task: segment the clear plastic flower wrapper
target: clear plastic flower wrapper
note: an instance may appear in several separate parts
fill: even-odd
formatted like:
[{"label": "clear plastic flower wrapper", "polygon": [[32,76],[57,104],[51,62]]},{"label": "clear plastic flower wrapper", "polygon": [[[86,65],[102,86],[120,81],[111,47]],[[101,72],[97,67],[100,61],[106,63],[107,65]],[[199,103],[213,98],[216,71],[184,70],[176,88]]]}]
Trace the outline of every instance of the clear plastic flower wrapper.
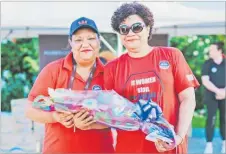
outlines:
[{"label": "clear plastic flower wrapper", "polygon": [[49,98],[41,95],[36,97],[32,104],[34,108],[41,109],[47,111],[62,110],[72,112],[77,111],[83,108],[88,109],[90,113],[98,123],[106,125],[113,128],[120,129],[128,131],[135,131],[141,129],[146,135],[147,133],[146,139],[154,142],[158,139],[162,140],[166,142],[173,147],[175,147],[175,134],[173,126],[167,122],[163,115],[160,107],[156,103],[152,101],[140,100],[136,103],[133,103],[118,94],[114,91],[100,91],[102,90],[94,91],[74,91],[66,89],[55,89],[48,88]]}]

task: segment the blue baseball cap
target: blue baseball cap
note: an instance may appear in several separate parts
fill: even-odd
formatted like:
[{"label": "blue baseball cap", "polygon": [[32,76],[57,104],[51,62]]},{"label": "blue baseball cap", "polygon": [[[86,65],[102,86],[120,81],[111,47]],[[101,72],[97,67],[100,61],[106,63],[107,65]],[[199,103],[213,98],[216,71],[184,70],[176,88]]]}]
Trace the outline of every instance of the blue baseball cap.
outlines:
[{"label": "blue baseball cap", "polygon": [[97,27],[94,21],[88,18],[84,17],[81,17],[79,18],[73,22],[72,23],[70,27],[69,37],[70,35],[70,38],[73,34],[75,32],[81,28],[89,28],[91,29],[99,35],[99,32]]}]

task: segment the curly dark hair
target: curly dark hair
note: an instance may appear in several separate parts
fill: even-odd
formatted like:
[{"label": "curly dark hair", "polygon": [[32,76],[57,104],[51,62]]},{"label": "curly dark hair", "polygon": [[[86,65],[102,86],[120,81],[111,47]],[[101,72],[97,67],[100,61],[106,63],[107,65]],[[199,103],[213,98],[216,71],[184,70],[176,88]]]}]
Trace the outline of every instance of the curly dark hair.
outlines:
[{"label": "curly dark hair", "polygon": [[149,10],[149,8],[142,4],[135,2],[131,3],[126,3],[120,6],[114,13],[111,19],[111,25],[114,31],[120,32],[119,31],[119,27],[122,21],[123,22],[128,16],[132,15],[136,15],[140,16],[143,20],[146,26],[150,26],[149,38],[150,38],[152,34],[152,30],[154,23],[153,13]]}]

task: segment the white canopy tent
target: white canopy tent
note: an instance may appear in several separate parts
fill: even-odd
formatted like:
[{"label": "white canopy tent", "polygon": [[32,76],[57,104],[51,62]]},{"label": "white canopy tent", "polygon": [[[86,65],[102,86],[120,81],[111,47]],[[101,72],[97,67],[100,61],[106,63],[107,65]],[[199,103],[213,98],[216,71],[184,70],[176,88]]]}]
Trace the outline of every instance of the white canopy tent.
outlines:
[{"label": "white canopy tent", "polygon": [[158,33],[162,33],[164,34],[166,33],[170,36],[180,36],[191,35],[213,35],[220,34],[225,35],[226,31],[226,23],[222,21],[223,22],[204,22],[200,23],[186,24],[182,24],[166,26],[163,26],[159,28],[157,28],[154,30]]},{"label": "white canopy tent", "polygon": [[[89,1],[91,2],[1,2],[1,39],[10,38],[16,38],[21,37],[25,38],[30,37],[37,37],[41,34],[68,34],[69,27],[72,21],[79,17],[84,16],[88,17],[96,21],[98,27],[101,32],[112,32],[112,29],[110,25],[110,20],[113,13],[123,2],[103,1],[96,2]],[[169,34],[170,38],[172,36],[199,34],[225,34],[225,10],[211,10],[199,9],[182,5],[178,2],[147,2],[141,1],[146,5],[147,5],[154,14],[155,24],[153,33],[160,33]],[[225,5],[223,1],[221,5]],[[204,24],[208,22],[208,26]]]},{"label": "white canopy tent", "polygon": [[[110,20],[113,13],[116,9],[122,2],[93,2],[89,2],[1,2],[1,23],[2,31],[1,29],[2,38],[3,38],[12,31],[9,37],[31,37],[36,36],[39,34],[68,34],[68,28],[73,20],[79,17],[84,16],[94,19],[99,27],[100,31],[108,32],[112,32],[110,24]],[[195,8],[187,7],[177,2],[141,2],[148,6],[153,13],[154,13],[156,33],[168,33],[168,30],[165,31],[160,29],[165,29],[170,27],[180,27],[179,25],[188,24],[193,24],[190,30],[194,31],[195,25],[198,24],[197,27],[201,27],[201,23],[209,23],[211,31],[205,31],[206,34],[213,34],[215,30],[215,27],[220,26],[215,24],[215,22],[225,23],[225,11],[209,10],[200,10]],[[191,34],[189,30],[189,26],[188,26],[182,35]],[[206,29],[199,28],[198,33],[203,33],[201,32]],[[221,33],[225,33],[225,30],[221,31],[216,31],[216,34]]]}]

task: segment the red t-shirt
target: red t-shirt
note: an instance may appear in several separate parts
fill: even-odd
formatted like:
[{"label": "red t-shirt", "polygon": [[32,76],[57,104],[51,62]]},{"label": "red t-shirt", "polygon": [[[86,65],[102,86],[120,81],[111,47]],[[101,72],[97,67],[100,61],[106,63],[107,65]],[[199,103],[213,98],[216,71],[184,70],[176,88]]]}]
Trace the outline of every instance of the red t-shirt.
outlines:
[{"label": "red t-shirt", "polygon": [[[62,124],[58,123],[49,123],[45,125],[45,135],[44,142],[43,153],[73,153],[77,152],[86,153],[108,153],[113,152],[113,145],[112,147],[113,141],[111,131],[110,129],[96,130],[82,130],[76,129],[76,132],[73,132],[73,128],[65,128]],[[72,72],[72,52],[64,58],[52,62],[42,69],[35,82],[32,88],[28,97],[29,101],[33,101],[36,96],[41,95],[48,96],[48,88],[67,88],[68,82]],[[97,58],[97,67],[90,85],[89,90],[103,89],[103,66],[100,60]],[[73,90],[83,90],[86,84],[86,82],[76,73],[73,88]]]},{"label": "red t-shirt", "polygon": [[[114,89],[118,93],[131,101],[135,103],[140,99],[144,99],[146,100],[150,98],[159,104],[163,111],[164,117],[176,128],[178,120],[179,104],[178,98],[178,94],[184,90],[189,87],[195,87],[199,86],[199,84],[185,60],[184,56],[179,50],[175,48],[163,47],[154,47],[152,51],[144,57],[138,58],[134,58],[130,57],[127,53],[123,55],[117,59],[107,64],[104,71],[105,88],[109,90]],[[118,133],[116,149],[116,152],[141,152],[158,153],[153,142],[145,140],[145,134],[141,131],[130,132],[128,131],[117,130]],[[182,145],[178,146],[179,153],[187,153],[187,140],[185,140]],[[176,152],[174,151],[169,151],[169,153]]]}]

